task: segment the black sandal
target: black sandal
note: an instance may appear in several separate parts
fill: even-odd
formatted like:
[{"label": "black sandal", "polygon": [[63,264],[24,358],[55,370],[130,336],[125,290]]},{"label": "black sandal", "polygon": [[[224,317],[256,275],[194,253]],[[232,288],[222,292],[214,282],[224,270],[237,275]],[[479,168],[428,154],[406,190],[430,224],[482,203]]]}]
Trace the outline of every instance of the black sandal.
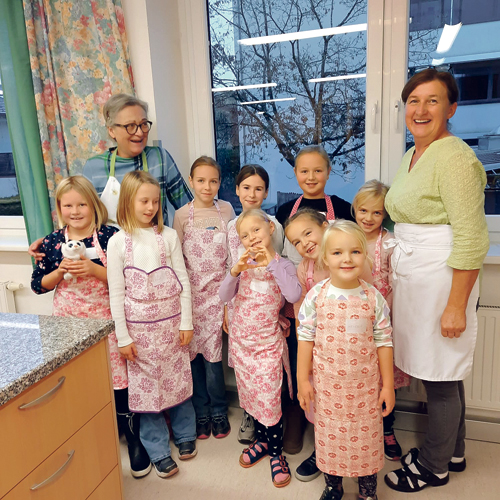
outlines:
[{"label": "black sandal", "polygon": [[[386,475],[384,479],[387,486],[394,490],[407,493],[420,491],[426,487],[431,486],[435,487],[447,484],[449,480],[449,474],[443,478],[438,477],[418,462],[418,449],[414,448],[400,460],[404,466]],[[413,464],[419,473],[415,473],[410,469]],[[408,457],[410,460],[408,463]]]}]

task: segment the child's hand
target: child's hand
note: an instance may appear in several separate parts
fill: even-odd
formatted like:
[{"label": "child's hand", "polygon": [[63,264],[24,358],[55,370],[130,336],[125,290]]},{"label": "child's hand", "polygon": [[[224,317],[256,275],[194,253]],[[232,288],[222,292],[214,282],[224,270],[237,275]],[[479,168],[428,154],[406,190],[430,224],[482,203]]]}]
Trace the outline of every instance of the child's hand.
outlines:
[{"label": "child's hand", "polygon": [[252,251],[254,255],[253,259],[257,262],[257,267],[267,267],[274,258],[274,253],[272,254],[267,247],[258,245],[259,246],[252,247]]},{"label": "child's hand", "polygon": [[123,357],[129,361],[135,361],[137,357],[138,352],[136,347],[134,343],[132,343],[124,347],[119,347],[119,351],[122,356]]},{"label": "child's hand", "polygon": [[73,276],[84,277],[90,277],[95,276],[95,267],[99,266],[86,257],[82,255],[79,260],[75,261],[70,261],[71,263],[68,268],[68,270]]},{"label": "child's hand", "polygon": [[224,308],[224,317],[222,327],[223,331],[227,334],[229,333],[228,322],[228,314],[227,305],[225,305]]},{"label": "child's hand", "polygon": [[62,276],[67,272],[69,272],[69,269],[73,262],[72,260],[67,258],[63,258],[58,267],[58,270]]},{"label": "child's hand", "polygon": [[180,330],[180,345],[183,346],[187,345],[191,342],[193,335],[193,330]]},{"label": "child's hand", "polygon": [[395,395],[394,388],[390,389],[382,387],[379,398],[378,406],[382,408],[383,403],[385,403],[385,408],[382,412],[383,417],[389,415],[393,409],[395,404]]},{"label": "child's hand", "polygon": [[[250,249],[247,249],[242,255],[236,264],[232,267],[230,272],[233,277],[237,277],[242,272],[248,269],[258,267],[258,265],[253,259],[250,253]],[[253,250],[252,253],[256,253]]]},{"label": "child's hand", "polygon": [[312,386],[309,379],[303,382],[298,382],[298,398],[301,408],[305,411],[309,410],[310,403],[314,401],[314,392]]}]

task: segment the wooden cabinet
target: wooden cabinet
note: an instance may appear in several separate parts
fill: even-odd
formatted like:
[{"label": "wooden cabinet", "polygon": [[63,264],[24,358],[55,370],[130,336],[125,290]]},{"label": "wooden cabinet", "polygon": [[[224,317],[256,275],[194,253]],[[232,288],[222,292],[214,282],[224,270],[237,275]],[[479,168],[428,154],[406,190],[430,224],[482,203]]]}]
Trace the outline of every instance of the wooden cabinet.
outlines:
[{"label": "wooden cabinet", "polygon": [[2,478],[0,482],[0,497],[6,500],[45,499],[49,500],[100,498],[98,491],[104,491],[107,500],[120,500],[122,496],[121,473],[115,414],[110,377],[107,340],[103,339],[99,342],[15,398],[0,409],[0,423],[2,430],[2,452],[0,456],[0,467]]}]

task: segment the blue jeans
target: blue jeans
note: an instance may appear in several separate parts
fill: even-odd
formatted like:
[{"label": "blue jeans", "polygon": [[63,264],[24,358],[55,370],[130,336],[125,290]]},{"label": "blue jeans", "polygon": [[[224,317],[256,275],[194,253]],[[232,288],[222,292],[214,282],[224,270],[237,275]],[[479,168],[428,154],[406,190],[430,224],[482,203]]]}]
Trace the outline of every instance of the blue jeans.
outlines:
[{"label": "blue jeans", "polygon": [[[142,413],[140,416],[140,438],[152,462],[154,463],[171,456],[171,451],[169,442],[170,436],[163,412],[158,413]],[[169,409],[169,413],[174,437],[174,442],[177,446],[182,443],[196,440],[196,422],[194,409],[191,399],[188,400],[176,406]]]},{"label": "blue jeans", "polygon": [[226,393],[222,361],[213,363],[206,361],[202,354],[198,354],[195,359],[191,362],[191,366],[193,381],[193,395],[192,400],[197,419],[208,417],[227,415],[228,410],[226,398]]}]

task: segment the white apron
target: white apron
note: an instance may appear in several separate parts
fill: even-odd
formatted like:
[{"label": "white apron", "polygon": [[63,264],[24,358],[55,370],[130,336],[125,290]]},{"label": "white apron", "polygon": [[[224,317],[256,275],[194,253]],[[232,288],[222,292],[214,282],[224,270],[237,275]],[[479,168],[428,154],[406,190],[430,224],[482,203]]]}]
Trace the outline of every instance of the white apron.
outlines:
[{"label": "white apron", "polygon": [[393,316],[394,356],[396,366],[406,373],[419,379],[431,381],[448,381],[463,380],[471,371],[476,340],[477,330],[476,303],[478,299],[479,284],[477,279],[471,293],[466,310],[467,328],[458,339],[445,338],[441,334],[440,320],[446,306],[451,288],[453,271],[446,263],[453,246],[453,235],[451,225],[395,224],[395,239],[386,242],[386,247],[395,246],[392,258],[393,278]]}]

